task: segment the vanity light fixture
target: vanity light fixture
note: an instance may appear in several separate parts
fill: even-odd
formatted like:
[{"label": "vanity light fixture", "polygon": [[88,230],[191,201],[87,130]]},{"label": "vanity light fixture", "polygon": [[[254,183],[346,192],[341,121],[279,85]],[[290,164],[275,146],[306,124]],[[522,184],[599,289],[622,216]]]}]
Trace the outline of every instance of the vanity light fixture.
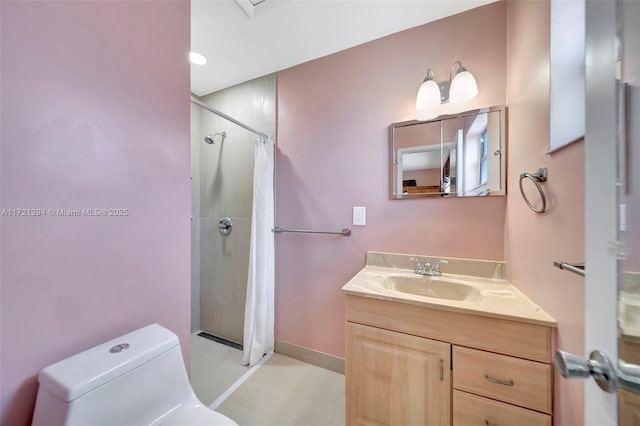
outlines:
[{"label": "vanity light fixture", "polygon": [[193,51],[192,50],[189,54],[189,60],[192,64],[199,65],[204,65],[208,62],[205,56],[197,52]]},{"label": "vanity light fixture", "polygon": [[463,102],[473,98],[478,94],[478,89],[476,81],[473,75],[463,67],[460,61],[456,61],[451,68],[450,73],[449,81],[443,82],[436,82],[433,70],[429,68],[426,76],[422,84],[419,89],[416,100],[416,108],[420,110],[430,110],[434,109],[443,103],[452,102]]}]

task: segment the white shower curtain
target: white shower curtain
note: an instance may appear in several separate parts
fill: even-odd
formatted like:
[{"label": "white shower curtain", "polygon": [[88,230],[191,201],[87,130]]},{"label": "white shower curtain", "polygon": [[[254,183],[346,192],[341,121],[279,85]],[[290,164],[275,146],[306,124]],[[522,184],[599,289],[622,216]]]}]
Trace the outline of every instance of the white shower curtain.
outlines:
[{"label": "white shower curtain", "polygon": [[255,155],[252,220],[249,267],[245,310],[243,350],[242,365],[254,365],[266,354],[273,352],[274,348],[274,284],[275,280],[274,263],[274,235],[272,231],[274,224],[274,142],[270,139],[260,139],[255,142]]}]

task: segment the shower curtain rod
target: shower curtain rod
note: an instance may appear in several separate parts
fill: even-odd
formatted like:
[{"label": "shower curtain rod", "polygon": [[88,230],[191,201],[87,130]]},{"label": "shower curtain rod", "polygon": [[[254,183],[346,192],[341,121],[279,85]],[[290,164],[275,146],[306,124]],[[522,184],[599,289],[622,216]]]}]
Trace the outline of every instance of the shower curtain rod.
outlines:
[{"label": "shower curtain rod", "polygon": [[269,136],[252,128],[228,115],[214,108],[213,108],[197,99],[193,96],[191,96],[191,102],[231,122],[257,135],[262,139],[269,139]]}]

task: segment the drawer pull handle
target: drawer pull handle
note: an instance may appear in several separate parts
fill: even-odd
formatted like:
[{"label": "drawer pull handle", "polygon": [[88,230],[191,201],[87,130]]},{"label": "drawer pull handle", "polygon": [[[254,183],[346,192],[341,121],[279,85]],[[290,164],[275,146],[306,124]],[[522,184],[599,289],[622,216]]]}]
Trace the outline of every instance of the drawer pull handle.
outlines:
[{"label": "drawer pull handle", "polygon": [[489,421],[485,419],[484,422],[485,426],[490,426],[490,422]]},{"label": "drawer pull handle", "polygon": [[489,376],[490,375],[485,374],[484,376],[486,380],[492,383],[498,384],[506,386],[512,386],[514,385],[514,381],[511,379],[510,379],[507,381],[500,380]]}]

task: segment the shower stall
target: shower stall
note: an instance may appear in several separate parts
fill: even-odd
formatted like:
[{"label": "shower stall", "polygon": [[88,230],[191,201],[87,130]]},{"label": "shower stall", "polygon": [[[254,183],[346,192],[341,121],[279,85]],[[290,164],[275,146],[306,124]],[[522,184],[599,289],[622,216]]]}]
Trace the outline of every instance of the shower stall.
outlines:
[{"label": "shower stall", "polygon": [[[197,98],[193,97],[191,107],[192,223],[192,311],[191,326],[192,332],[200,331],[240,345],[244,343],[246,305],[251,255],[252,223],[263,220],[265,212],[255,211],[253,204],[254,194],[254,159],[257,143],[275,135],[276,126],[275,97],[275,74],[254,80]],[[262,261],[262,253],[257,255]]]}]

